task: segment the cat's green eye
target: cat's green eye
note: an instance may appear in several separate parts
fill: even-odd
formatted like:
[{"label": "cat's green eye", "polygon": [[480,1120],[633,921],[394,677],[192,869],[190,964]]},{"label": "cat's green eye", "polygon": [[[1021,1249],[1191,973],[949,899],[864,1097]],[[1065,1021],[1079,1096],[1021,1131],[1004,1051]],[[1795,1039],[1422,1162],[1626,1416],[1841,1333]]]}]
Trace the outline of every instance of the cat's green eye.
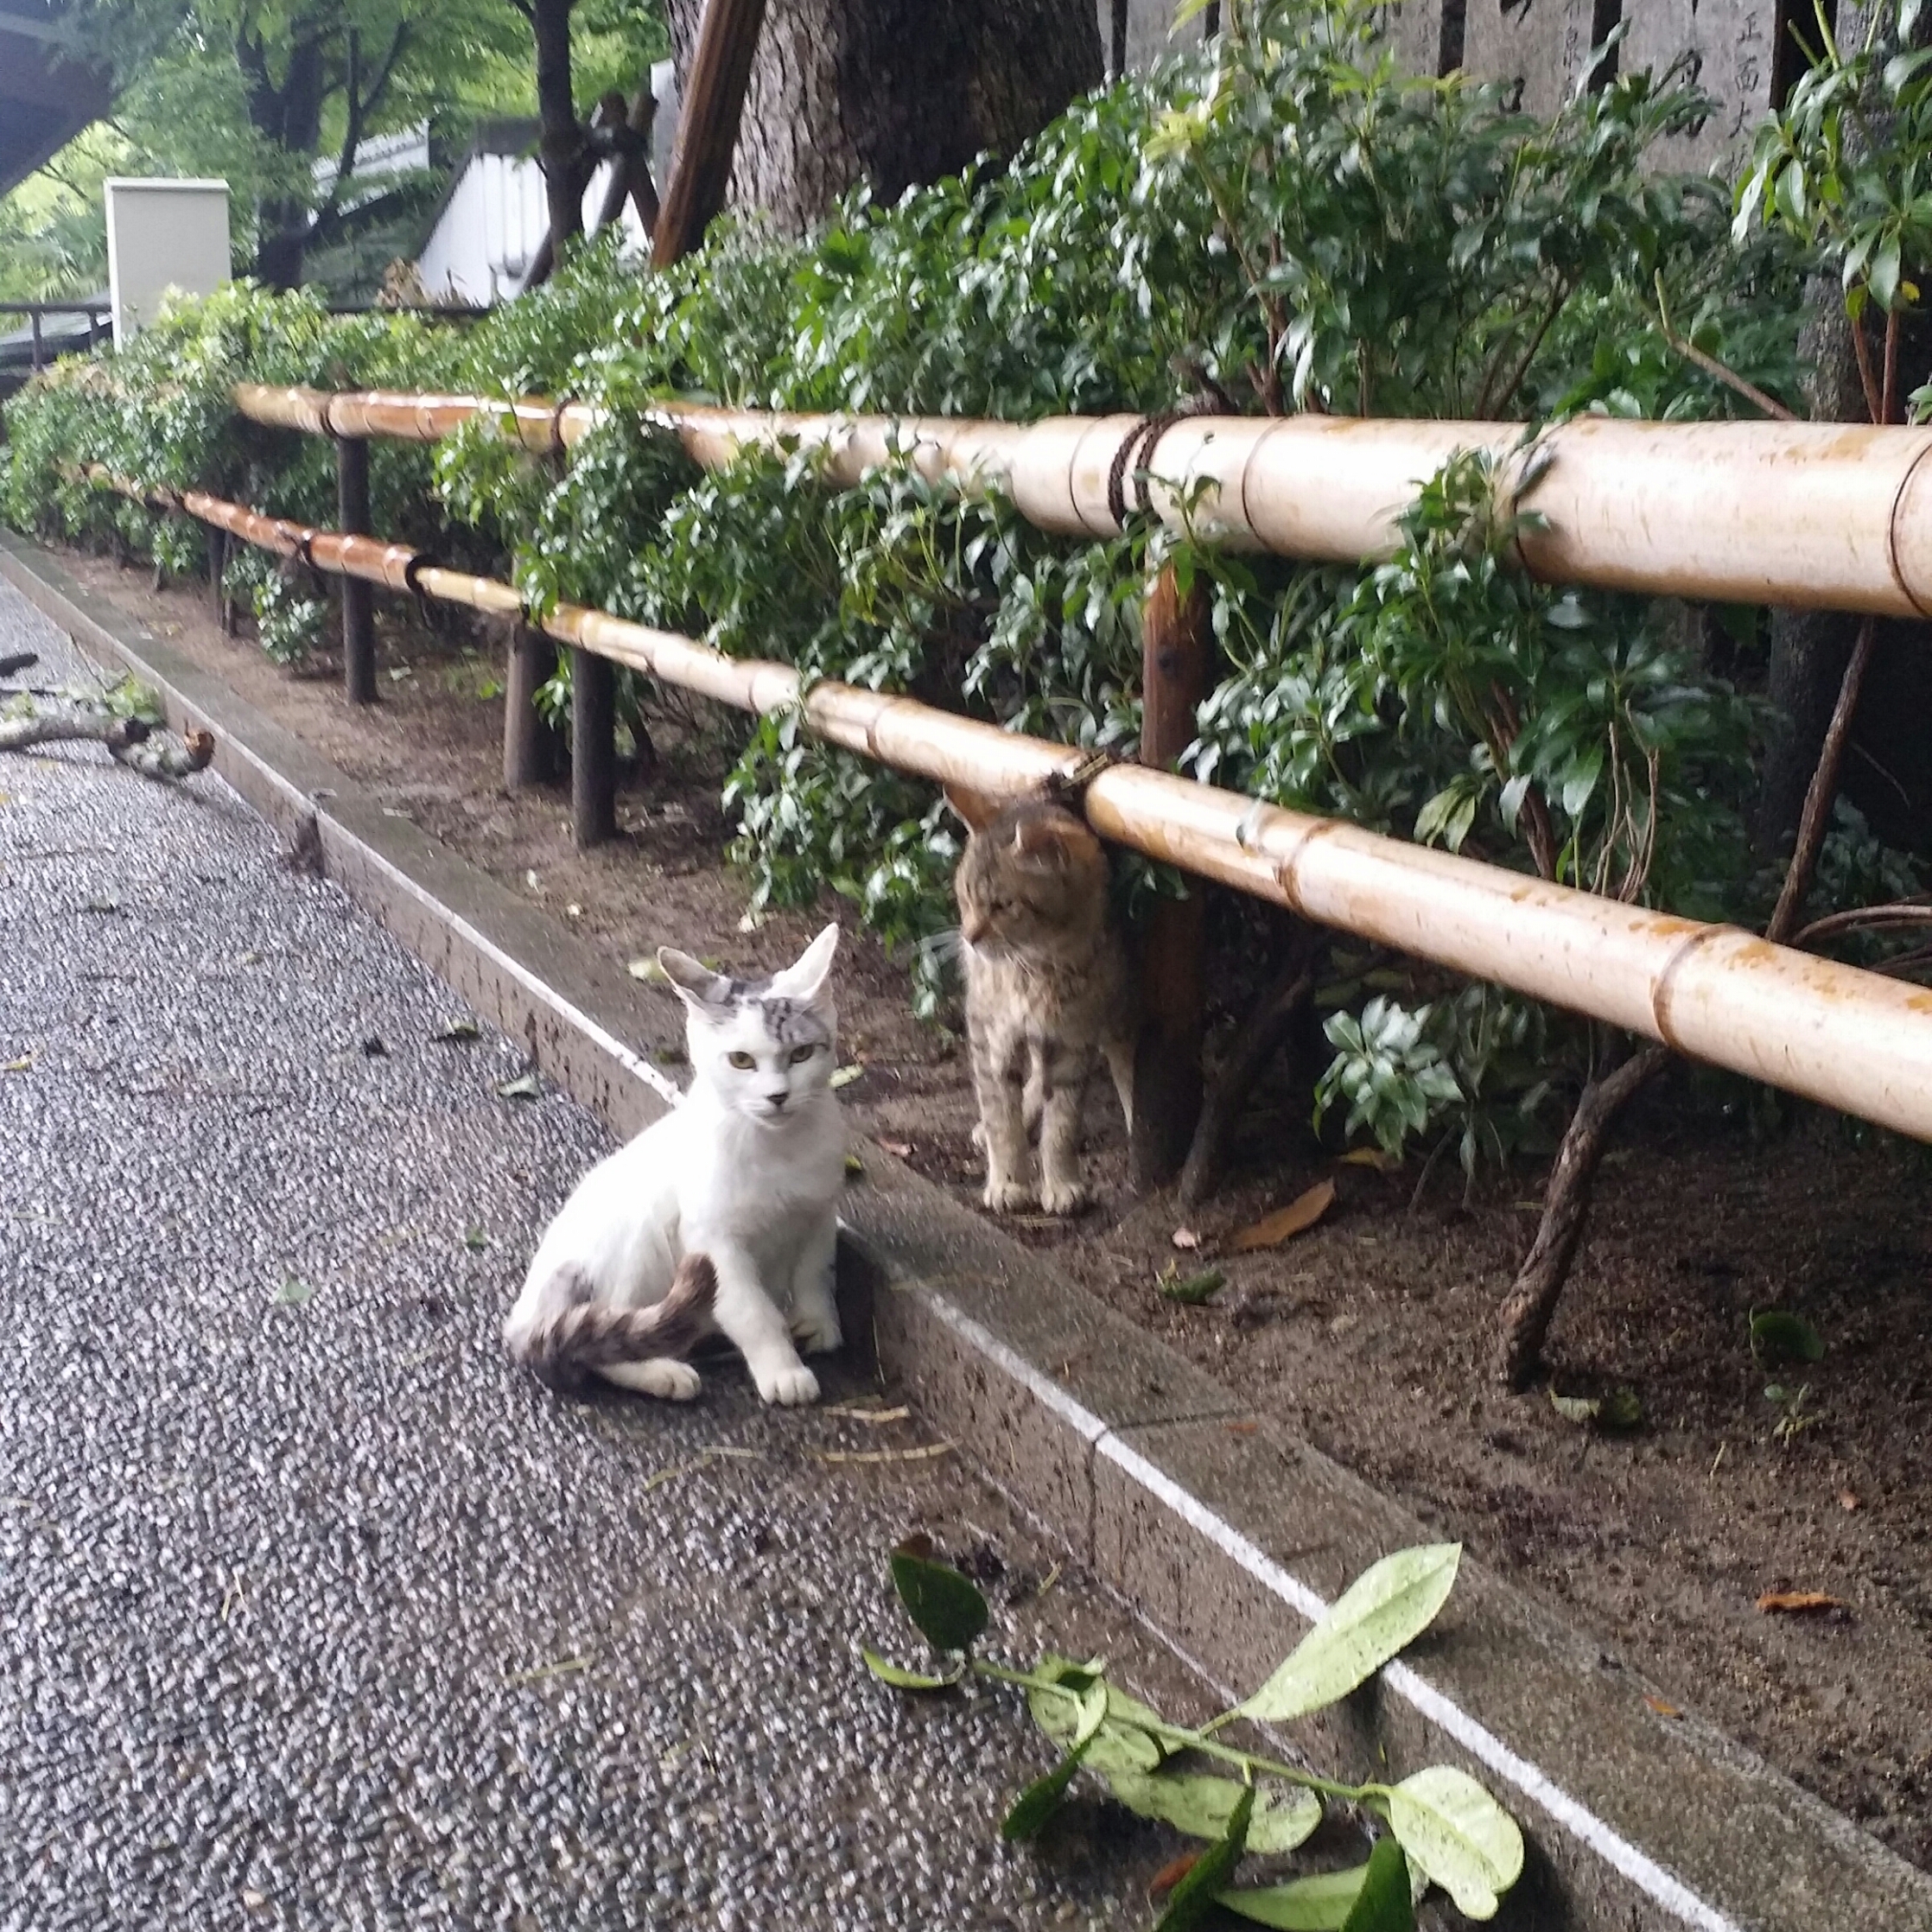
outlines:
[{"label": "cat's green eye", "polygon": [[729,1065],[741,1071],[752,1071],[756,1065],[755,1057],[747,1052],[734,1051],[728,1056]]},{"label": "cat's green eye", "polygon": [[804,1045],[794,1049],[790,1056],[791,1064],[799,1065],[810,1059],[817,1050],[815,1046],[810,1045]]}]

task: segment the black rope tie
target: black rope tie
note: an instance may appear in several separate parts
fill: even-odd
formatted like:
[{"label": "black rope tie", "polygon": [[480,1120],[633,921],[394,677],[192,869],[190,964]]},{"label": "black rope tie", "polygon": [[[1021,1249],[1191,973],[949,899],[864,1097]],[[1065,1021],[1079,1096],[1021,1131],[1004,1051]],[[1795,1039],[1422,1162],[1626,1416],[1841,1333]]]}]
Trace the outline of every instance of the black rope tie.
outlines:
[{"label": "black rope tie", "polygon": [[1214,413],[1218,406],[1212,398],[1198,398],[1140,418],[1123,437],[1110,464],[1107,488],[1108,508],[1114,522],[1124,530],[1129,518],[1128,486],[1131,479],[1140,499],[1134,507],[1143,512],[1150,507],[1148,477],[1155,449],[1160,439],[1176,423],[1198,415]]}]

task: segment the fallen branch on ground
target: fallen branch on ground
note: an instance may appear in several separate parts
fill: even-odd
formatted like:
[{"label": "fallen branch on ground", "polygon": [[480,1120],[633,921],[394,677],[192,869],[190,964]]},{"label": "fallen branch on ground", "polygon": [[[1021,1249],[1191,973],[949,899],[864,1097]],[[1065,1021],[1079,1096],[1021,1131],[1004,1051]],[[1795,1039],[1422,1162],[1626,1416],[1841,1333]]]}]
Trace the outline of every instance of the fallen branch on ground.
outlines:
[{"label": "fallen branch on ground", "polygon": [[116,716],[101,710],[76,709],[0,718],[0,752],[26,750],[42,744],[90,740],[105,745],[119,764],[156,779],[181,779],[208,766],[216,748],[212,733],[194,729],[180,741],[137,717]]}]

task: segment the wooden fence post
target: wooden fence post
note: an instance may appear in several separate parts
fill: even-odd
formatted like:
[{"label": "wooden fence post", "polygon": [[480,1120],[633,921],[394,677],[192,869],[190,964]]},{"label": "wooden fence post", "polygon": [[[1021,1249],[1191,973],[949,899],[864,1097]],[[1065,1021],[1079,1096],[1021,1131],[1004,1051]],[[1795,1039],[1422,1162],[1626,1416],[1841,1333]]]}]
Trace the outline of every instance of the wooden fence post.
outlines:
[{"label": "wooden fence post", "polygon": [[[340,588],[343,633],[345,689],[350,703],[368,704],[376,702],[375,647],[372,585],[365,580],[345,575]],[[337,437],[339,528],[347,534],[370,535],[369,455],[366,439]]]},{"label": "wooden fence post", "polygon": [[541,715],[535,702],[537,690],[547,679],[555,661],[555,646],[541,633],[519,622],[512,629],[505,677],[502,783],[508,791],[556,778],[562,767],[557,729]]},{"label": "wooden fence post", "polygon": [[582,850],[607,841],[615,835],[615,668],[609,660],[580,648],[571,648],[573,829],[576,846]]},{"label": "wooden fence post", "polygon": [[229,601],[225,584],[227,544],[226,531],[209,524],[204,532],[208,560],[210,592],[213,613],[220,633],[226,637],[232,634],[232,625]]},{"label": "wooden fence post", "polygon": [[670,171],[652,242],[652,265],[663,268],[696,250],[710,219],[723,205],[753,59],[766,0],[706,0],[683,102]]},{"label": "wooden fence post", "polygon": [[[1141,975],[1141,1024],[1135,1057],[1134,1125],[1130,1147],[1131,1177],[1136,1191],[1162,1185],[1179,1171],[1191,1142],[1203,1100],[1201,1052],[1204,1025],[1203,967],[1205,901],[1198,881],[1185,900],[1160,899],[1148,923]],[[1206,600],[1198,585],[1183,596],[1171,565],[1162,569],[1149,593],[1143,616],[1143,709],[1140,758],[1142,764],[1167,770],[1195,736],[1195,712],[1206,690],[1211,635]]]}]

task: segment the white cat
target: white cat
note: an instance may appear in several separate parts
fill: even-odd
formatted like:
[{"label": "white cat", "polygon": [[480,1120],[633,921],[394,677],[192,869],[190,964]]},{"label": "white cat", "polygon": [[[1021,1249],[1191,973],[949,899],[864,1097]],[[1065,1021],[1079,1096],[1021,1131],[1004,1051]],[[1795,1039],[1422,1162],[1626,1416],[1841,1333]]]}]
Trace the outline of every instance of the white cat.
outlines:
[{"label": "white cat", "polygon": [[657,957],[685,1005],[693,1083],[683,1103],[586,1175],[545,1233],[504,1331],[512,1353],[553,1386],[576,1386],[589,1371],[626,1388],[679,1401],[696,1395],[700,1376],[675,1355],[714,1327],[738,1347],[766,1402],[798,1405],[817,1400],[819,1384],[798,1353],[835,1350],[842,1341],[831,1287],[838,1202],[845,1179],[846,1139],[841,1109],[829,1082],[836,1064],[836,1011],[828,984],[839,930],[828,925],[793,965],[760,982],[733,980],[668,947]]}]

